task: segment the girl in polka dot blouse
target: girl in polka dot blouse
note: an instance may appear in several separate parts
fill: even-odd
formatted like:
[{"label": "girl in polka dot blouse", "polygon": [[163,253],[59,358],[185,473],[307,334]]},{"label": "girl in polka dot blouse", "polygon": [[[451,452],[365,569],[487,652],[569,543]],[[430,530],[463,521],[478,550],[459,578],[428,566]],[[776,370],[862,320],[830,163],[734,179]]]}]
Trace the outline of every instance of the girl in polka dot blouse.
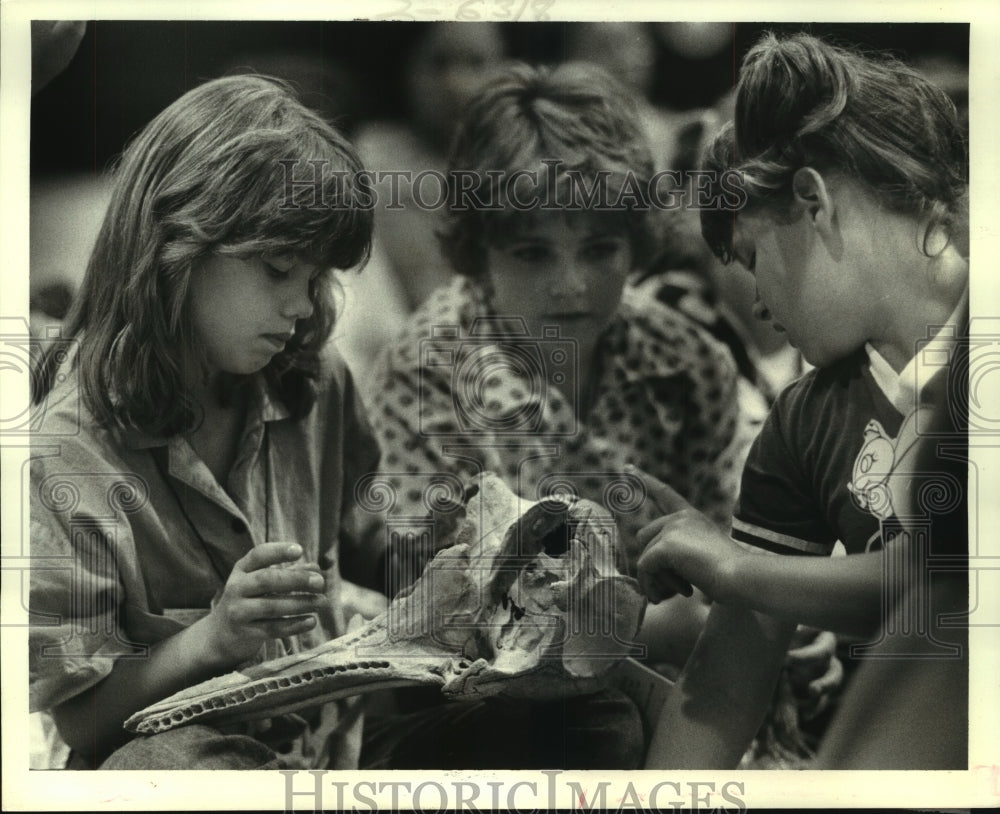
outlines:
[{"label": "girl in polka dot blouse", "polygon": [[625,284],[628,275],[648,260],[655,245],[655,209],[643,202],[655,170],[629,95],[598,67],[570,62],[551,70],[512,65],[467,107],[449,162],[450,210],[442,244],[456,276],[418,309],[376,365],[371,418],[383,450],[382,469],[395,491],[394,515],[420,517],[433,508],[434,484],[455,489],[476,473],[493,470],[527,500],[567,491],[607,505],[627,533],[657,515],[646,503],[637,477],[623,474],[627,464],[668,483],[719,524],[728,523],[742,461],[752,430],[738,410],[736,369],[728,351],[691,320]]}]

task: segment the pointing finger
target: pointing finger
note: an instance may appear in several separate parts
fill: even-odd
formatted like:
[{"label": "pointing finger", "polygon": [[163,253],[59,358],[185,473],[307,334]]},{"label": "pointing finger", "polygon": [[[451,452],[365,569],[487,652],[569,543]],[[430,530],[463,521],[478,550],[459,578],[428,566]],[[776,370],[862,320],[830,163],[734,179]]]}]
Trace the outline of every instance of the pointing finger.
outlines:
[{"label": "pointing finger", "polygon": [[690,507],[688,502],[671,487],[653,476],[638,469],[632,465],[627,465],[625,469],[626,473],[638,477],[643,484],[647,491],[647,495],[651,498],[655,506],[664,514],[670,514]]},{"label": "pointing finger", "polygon": [[690,597],[693,593],[693,586],[671,567],[667,550],[665,546],[652,546],[646,550],[640,558],[638,564],[638,580],[640,588],[647,597],[655,603],[679,593]]},{"label": "pointing finger", "polygon": [[636,538],[643,547],[648,546],[653,539],[658,535],[665,525],[669,522],[670,516],[668,515],[656,519],[640,529],[636,534]]},{"label": "pointing finger", "polygon": [[835,657],[831,660],[829,667],[821,676],[809,683],[809,692],[813,697],[817,697],[837,689],[843,681],[844,671],[843,665],[839,659]]}]

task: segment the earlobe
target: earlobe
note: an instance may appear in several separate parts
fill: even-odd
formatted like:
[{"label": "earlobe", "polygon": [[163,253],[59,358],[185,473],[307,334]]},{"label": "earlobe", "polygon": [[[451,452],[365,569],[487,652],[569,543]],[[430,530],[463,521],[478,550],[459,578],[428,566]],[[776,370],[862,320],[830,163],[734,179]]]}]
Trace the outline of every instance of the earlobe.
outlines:
[{"label": "earlobe", "polygon": [[808,213],[812,222],[819,227],[828,227],[832,221],[832,200],[829,189],[822,175],[812,167],[803,167],[795,171],[792,182],[793,193],[795,204],[800,210]]},{"label": "earlobe", "polygon": [[795,171],[792,181],[792,188],[794,197],[797,203],[810,212],[817,203],[819,196],[819,190],[823,183],[823,179],[816,170],[810,167],[802,167]]}]

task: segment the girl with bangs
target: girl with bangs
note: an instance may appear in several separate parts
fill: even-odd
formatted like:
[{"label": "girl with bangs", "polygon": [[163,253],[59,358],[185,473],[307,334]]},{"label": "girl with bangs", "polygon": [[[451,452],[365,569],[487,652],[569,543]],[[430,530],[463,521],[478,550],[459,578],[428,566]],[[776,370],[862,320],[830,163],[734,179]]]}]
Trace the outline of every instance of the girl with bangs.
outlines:
[{"label": "girl with bangs", "polygon": [[[749,433],[737,406],[735,365],[725,349],[686,317],[634,292],[627,279],[647,261],[656,242],[656,214],[645,199],[655,169],[631,96],[602,69],[582,62],[550,68],[508,66],[469,103],[463,114],[449,161],[451,205],[441,245],[456,277],[425,300],[380,358],[374,375],[372,423],[384,452],[382,466],[395,491],[395,514],[401,518],[427,515],[429,486],[438,480],[494,471],[514,492],[532,501],[563,487],[614,510],[626,535],[657,515],[635,490],[632,506],[615,503],[624,467],[630,463],[674,485],[697,506],[721,522],[729,516]],[[625,769],[638,767],[643,749],[642,728],[634,704],[617,689],[595,695],[527,707],[489,701],[443,707],[432,698],[407,721],[421,736],[397,738],[382,748],[377,721],[362,760],[370,765],[403,768],[540,768]],[[680,664],[703,619],[704,605],[697,601],[664,608],[650,637],[661,660]],[[406,545],[402,534],[390,548],[396,588],[417,577],[434,544]],[[486,740],[465,735],[473,729],[498,734]],[[381,730],[399,735],[399,722],[386,721]],[[510,749],[511,733],[523,733],[517,752]]]},{"label": "girl with bangs", "polygon": [[[449,162],[452,205],[441,241],[456,278],[427,299],[379,360],[371,420],[387,454],[384,464],[390,472],[450,472],[466,476],[493,469],[518,493],[533,499],[548,474],[566,472],[580,496],[602,502],[608,482],[630,462],[672,483],[710,515],[724,521],[731,509],[741,452],[749,441],[735,400],[736,374],[729,352],[682,315],[636,294],[627,279],[649,259],[657,240],[657,213],[647,199],[655,168],[630,96],[607,72],[587,63],[567,63],[552,69],[512,65],[482,91],[465,110]],[[483,376],[463,379],[459,364],[437,364],[443,351],[474,351],[483,358]],[[399,477],[400,514],[420,513],[421,494],[408,491]],[[534,365],[512,363],[512,350],[534,355]],[[462,455],[448,456],[444,445],[464,444]]]},{"label": "girl with bangs", "polygon": [[267,77],[241,76],[215,80],[194,88],[157,116],[127,148],[117,169],[113,195],[63,337],[52,344],[35,369],[33,399],[45,411],[38,434],[53,441],[33,458],[31,474],[31,546],[37,562],[56,560],[66,567],[32,571],[31,709],[49,711],[71,750],[70,768],[237,768],[355,766],[360,719],[347,702],[221,732],[196,725],[126,743],[122,721],[142,707],[194,683],[250,663],[305,649],[345,633],[340,577],[375,585],[380,547],[353,505],[354,482],[377,465],[378,450],[345,365],[326,347],[335,319],[332,270],[363,266],[369,254],[373,219],[351,182],[362,166],[344,137],[296,100],[288,87]]}]

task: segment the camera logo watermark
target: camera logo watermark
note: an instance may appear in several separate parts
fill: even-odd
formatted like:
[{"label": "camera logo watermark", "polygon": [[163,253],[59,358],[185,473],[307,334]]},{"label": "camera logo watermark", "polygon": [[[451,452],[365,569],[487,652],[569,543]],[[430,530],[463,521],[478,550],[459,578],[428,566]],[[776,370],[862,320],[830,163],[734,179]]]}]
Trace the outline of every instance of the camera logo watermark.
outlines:
[{"label": "camera logo watermark", "polygon": [[[419,395],[419,431],[422,436],[458,435],[489,438],[513,435],[537,435],[542,428],[545,408],[560,414],[545,433],[555,437],[576,435],[577,429],[578,401],[576,389],[567,385],[577,380],[578,357],[575,339],[563,338],[557,326],[543,327],[541,336],[531,337],[524,320],[518,317],[482,317],[474,320],[467,334],[457,325],[433,326],[431,337],[420,341]],[[450,393],[453,409],[451,414],[443,416],[433,395],[442,390]]]},{"label": "camera logo watermark", "polygon": [[[2,317],[0,321],[0,371],[4,374],[0,381],[0,392],[2,396],[0,415],[0,437],[49,436],[77,435],[80,423],[78,371],[67,363],[75,352],[76,339],[63,339],[59,326],[49,326],[45,336],[36,336],[31,333],[28,322],[24,318]],[[47,403],[33,404],[30,397],[38,375],[38,367],[45,352],[53,353],[53,388],[68,383],[67,398],[60,403],[61,421],[57,424],[46,422]]]},{"label": "camera logo watermark", "polygon": [[[121,615],[124,604],[117,558],[121,547],[127,545],[129,517],[141,511],[149,503],[149,484],[135,473],[58,471],[58,455],[47,448],[22,467],[22,495],[35,492],[37,503],[22,498],[22,511],[30,517],[30,533],[40,540],[66,535],[65,554],[50,554],[33,549],[29,556],[3,557],[3,569],[32,573],[40,591],[66,591],[61,604],[62,613],[39,613],[24,601],[27,592],[22,584],[22,606],[28,611],[26,623],[39,629],[52,628],[45,634],[37,656],[41,658],[61,658],[92,655],[95,641],[99,641],[102,658],[131,658],[147,656],[148,646],[130,641],[123,633],[125,625]],[[4,627],[18,627],[23,623],[4,620]]]},{"label": "camera logo watermark", "polygon": [[[996,593],[986,586],[1000,575],[1000,556],[984,550],[979,518],[987,497],[982,488],[983,471],[1000,458],[1000,318],[972,318],[966,338],[958,325],[932,325],[914,348],[914,381],[924,383],[896,438],[893,467],[872,495],[883,518],[882,628],[877,642],[851,645],[852,656],[871,658],[963,658],[963,646],[947,639],[948,629],[1000,626],[986,599]],[[943,589],[936,587],[946,575],[970,575],[968,611],[943,610],[939,606]]]}]

